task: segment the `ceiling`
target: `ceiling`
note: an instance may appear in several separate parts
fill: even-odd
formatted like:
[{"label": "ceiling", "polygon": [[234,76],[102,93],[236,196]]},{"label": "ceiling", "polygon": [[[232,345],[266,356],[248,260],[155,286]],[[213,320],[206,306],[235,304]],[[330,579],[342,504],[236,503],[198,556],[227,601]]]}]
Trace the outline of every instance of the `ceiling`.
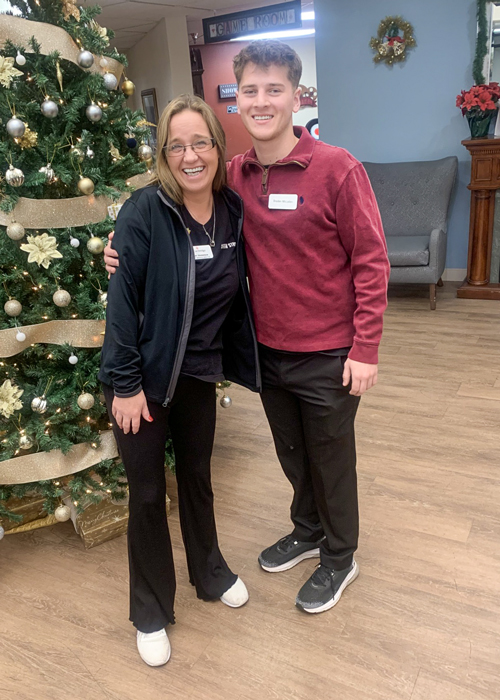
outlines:
[{"label": "ceiling", "polygon": [[[274,4],[278,4],[277,0],[248,0],[244,2],[237,0],[99,0],[99,4],[102,8],[102,13],[96,19],[103,26],[114,30],[116,36],[112,43],[120,51],[125,52],[133,46],[141,39],[164,17],[179,15],[186,15],[188,22],[197,28],[201,18],[234,12],[255,7],[262,7]],[[313,0],[302,0],[302,7],[309,10],[313,9]],[[82,6],[94,5],[96,0],[79,0]]]}]

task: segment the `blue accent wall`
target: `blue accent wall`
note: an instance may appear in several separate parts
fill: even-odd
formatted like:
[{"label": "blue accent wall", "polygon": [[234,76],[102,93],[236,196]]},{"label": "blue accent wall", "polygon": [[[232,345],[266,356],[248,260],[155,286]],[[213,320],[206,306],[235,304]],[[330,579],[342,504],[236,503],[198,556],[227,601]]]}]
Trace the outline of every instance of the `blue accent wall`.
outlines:
[{"label": "blue accent wall", "polygon": [[[476,32],[476,1],[471,0],[315,0],[316,24],[316,44],[320,138],[329,143],[344,147],[361,161],[394,162],[437,159],[456,154],[459,159],[459,174],[449,222],[447,268],[466,268],[467,262],[470,193],[466,186],[470,181],[470,156],[460,141],[470,136],[466,120],[455,105],[456,95],[473,84],[472,69]],[[405,62],[391,66],[373,63],[374,53],[369,45],[370,38],[377,35],[379,22],[389,15],[401,15],[413,25],[417,46],[409,52]]]}]

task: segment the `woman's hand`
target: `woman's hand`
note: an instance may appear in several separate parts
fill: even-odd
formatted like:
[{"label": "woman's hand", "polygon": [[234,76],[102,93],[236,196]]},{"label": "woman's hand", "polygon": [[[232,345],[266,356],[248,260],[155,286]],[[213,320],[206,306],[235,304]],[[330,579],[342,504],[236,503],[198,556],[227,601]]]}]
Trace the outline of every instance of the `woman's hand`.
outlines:
[{"label": "woman's hand", "polygon": [[131,429],[134,435],[139,431],[140,426],[141,416],[150,423],[154,420],[150,415],[146,398],[142,389],[141,392],[133,397],[125,398],[114,397],[112,408],[112,413],[119,428],[123,430],[124,434],[128,434]]},{"label": "woman's hand", "polygon": [[111,247],[114,232],[110,232],[108,236],[108,242],[104,250],[104,260],[106,269],[109,274],[108,279],[111,274],[116,273],[116,269],[119,265],[119,259],[118,252]]}]

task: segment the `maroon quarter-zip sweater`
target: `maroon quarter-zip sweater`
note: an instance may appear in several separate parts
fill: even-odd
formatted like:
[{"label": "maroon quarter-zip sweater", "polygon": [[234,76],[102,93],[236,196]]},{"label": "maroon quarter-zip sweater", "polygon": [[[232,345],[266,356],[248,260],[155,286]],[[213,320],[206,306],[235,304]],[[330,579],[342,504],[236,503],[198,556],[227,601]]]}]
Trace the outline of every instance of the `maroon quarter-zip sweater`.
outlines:
[{"label": "maroon quarter-zip sweater", "polygon": [[[361,163],[345,150],[315,140],[303,127],[294,127],[299,141],[287,157],[267,167],[258,162],[254,149],[233,158],[228,169],[230,184],[243,198],[245,215],[243,233],[248,261],[250,288],[258,340],[263,344],[278,350],[305,352],[351,347],[349,358],[374,365],[378,362],[378,348],[382,334],[383,314],[387,304],[387,286],[390,269],[379,210],[367,175]],[[273,194],[298,194],[297,208],[293,210],[269,209],[269,197]]]}]

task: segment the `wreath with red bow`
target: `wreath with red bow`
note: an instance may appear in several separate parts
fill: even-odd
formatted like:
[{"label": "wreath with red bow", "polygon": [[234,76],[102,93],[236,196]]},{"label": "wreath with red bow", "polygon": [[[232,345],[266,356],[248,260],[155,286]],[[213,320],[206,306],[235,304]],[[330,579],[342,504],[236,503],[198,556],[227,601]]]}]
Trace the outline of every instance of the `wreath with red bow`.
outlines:
[{"label": "wreath with red bow", "polygon": [[370,46],[376,53],[373,59],[376,63],[383,61],[390,65],[396,62],[400,62],[406,60],[407,50],[416,46],[416,41],[413,35],[413,29],[412,25],[400,16],[389,16],[380,22],[378,30],[377,37],[372,37],[370,41]]}]

